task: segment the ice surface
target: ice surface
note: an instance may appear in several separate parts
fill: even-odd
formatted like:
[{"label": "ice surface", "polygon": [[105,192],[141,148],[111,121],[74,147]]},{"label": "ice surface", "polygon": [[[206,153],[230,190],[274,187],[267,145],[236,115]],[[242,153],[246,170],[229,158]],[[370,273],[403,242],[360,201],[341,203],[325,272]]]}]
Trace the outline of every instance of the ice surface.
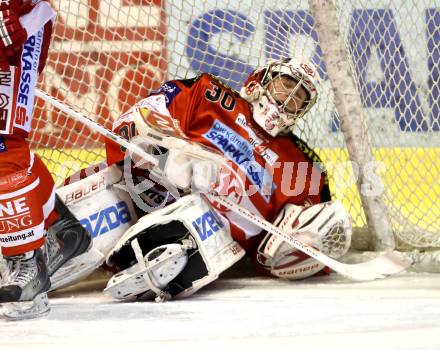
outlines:
[{"label": "ice surface", "polygon": [[153,302],[121,303],[103,295],[98,291],[106,285],[104,279],[83,284],[50,294],[52,310],[49,316],[43,319],[15,322],[0,321],[0,349],[61,349],[87,350],[92,349],[213,349],[234,350],[239,348],[266,349],[348,349],[352,350],[369,349],[440,349],[440,274],[407,274],[373,282],[353,283],[336,275],[314,278],[299,282],[292,282],[256,277],[237,278],[233,276],[218,280],[189,299],[158,304]]}]

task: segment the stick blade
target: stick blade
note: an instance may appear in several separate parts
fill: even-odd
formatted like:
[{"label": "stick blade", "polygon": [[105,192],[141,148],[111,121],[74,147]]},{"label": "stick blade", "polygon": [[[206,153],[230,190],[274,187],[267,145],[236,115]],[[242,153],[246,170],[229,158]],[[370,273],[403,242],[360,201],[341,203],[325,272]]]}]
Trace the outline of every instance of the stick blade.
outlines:
[{"label": "stick blade", "polygon": [[336,271],[355,281],[370,281],[383,278],[402,272],[412,265],[413,261],[412,259],[400,252],[396,251],[390,251],[380,256],[365,262],[354,264],[340,264],[341,269]]}]

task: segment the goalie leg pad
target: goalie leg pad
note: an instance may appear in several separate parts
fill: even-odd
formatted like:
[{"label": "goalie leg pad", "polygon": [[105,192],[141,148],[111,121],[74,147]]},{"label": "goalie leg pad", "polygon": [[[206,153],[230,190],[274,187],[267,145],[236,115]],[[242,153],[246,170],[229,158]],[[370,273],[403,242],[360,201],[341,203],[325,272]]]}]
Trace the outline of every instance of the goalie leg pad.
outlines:
[{"label": "goalie leg pad", "polygon": [[131,241],[132,248],[135,252],[138,263],[119,273],[113,276],[109,282],[104,292],[118,299],[124,299],[137,298],[146,293],[145,288],[151,290],[157,297],[157,301],[163,301],[171,296],[163,291],[163,290],[171,281],[177,277],[187,264],[188,258],[186,251],[192,247],[192,245],[180,244],[172,244],[162,245],[152,250],[143,257],[141,248],[137,239]]},{"label": "goalie leg pad", "polygon": [[[142,298],[149,299],[157,295],[161,301],[166,297],[187,297],[199,289],[218,278],[219,274],[231,266],[244,255],[244,251],[232,238],[228,229],[206,201],[195,195],[190,195],[180,199],[175,203],[141,218],[138,223],[130,228],[107,257],[107,264],[121,271],[110,280],[105,291],[115,298],[129,300]],[[170,255],[170,259],[166,259],[166,255]]]},{"label": "goalie leg pad", "polygon": [[123,175],[120,169],[114,165],[85,178],[60,188],[57,193],[68,209],[78,220],[81,225],[86,228],[92,237],[92,248],[67,262],[51,276],[52,290],[64,287],[85,277],[104,263],[106,256],[127,229],[137,221],[137,215],[130,197],[124,189]]}]

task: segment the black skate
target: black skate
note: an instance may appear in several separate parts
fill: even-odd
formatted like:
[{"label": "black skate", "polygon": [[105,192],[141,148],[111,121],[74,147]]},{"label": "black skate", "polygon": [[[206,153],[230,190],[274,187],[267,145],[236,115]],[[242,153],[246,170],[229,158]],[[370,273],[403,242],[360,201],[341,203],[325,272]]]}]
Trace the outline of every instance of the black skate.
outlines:
[{"label": "black skate", "polygon": [[92,239],[90,233],[86,230],[84,228],[64,204],[57,195],[55,205],[59,218],[54,224],[49,227],[47,234],[45,246],[46,250],[47,264],[49,276],[51,276],[62,266],[71,259],[85,252],[91,247]]},{"label": "black skate", "polygon": [[45,315],[49,312],[49,308],[46,293],[51,286],[43,252],[39,249],[27,253],[11,257],[5,257],[7,269],[6,273],[3,277],[0,289],[0,302],[3,309],[3,316],[10,320],[15,320],[38,317]]}]

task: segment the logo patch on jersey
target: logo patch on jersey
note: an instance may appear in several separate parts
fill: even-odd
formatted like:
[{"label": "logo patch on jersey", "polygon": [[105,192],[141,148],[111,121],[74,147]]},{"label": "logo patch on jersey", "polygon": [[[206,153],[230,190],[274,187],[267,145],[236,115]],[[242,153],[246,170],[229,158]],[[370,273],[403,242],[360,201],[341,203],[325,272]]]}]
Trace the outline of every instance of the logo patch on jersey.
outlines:
[{"label": "logo patch on jersey", "polygon": [[6,152],[7,150],[6,144],[5,143],[4,138],[1,134],[0,136],[0,153]]},{"label": "logo patch on jersey", "polygon": [[43,37],[44,29],[40,29],[37,33],[29,37],[25,44],[24,43],[21,59],[21,73],[16,100],[16,104],[14,126],[28,131],[30,126],[30,120],[32,115],[34,100],[34,91],[38,77],[38,68],[41,51],[43,43]]},{"label": "logo patch on jersey", "polygon": [[154,91],[153,91],[151,95],[162,93],[165,95],[165,100],[167,108],[168,107],[176,96],[177,96],[177,94],[181,92],[181,89],[173,82],[168,82],[164,84],[160,87],[160,88]]},{"label": "logo patch on jersey", "polygon": [[255,185],[258,191],[265,201],[269,202],[272,194],[276,187],[272,180],[271,174],[262,166],[256,161],[253,151],[253,146],[241,136],[224,124],[218,121],[215,121],[210,130],[206,133],[203,136],[224,153],[225,156],[233,162],[246,174],[248,179]]},{"label": "logo patch on jersey", "polygon": [[234,122],[247,132],[249,137],[249,142],[250,144],[258,154],[260,154],[265,161],[272,166],[277,160],[279,156],[273,151],[269,148],[267,142],[258,136],[252,128],[247,122],[245,117],[243,114],[239,113],[235,121]]}]

